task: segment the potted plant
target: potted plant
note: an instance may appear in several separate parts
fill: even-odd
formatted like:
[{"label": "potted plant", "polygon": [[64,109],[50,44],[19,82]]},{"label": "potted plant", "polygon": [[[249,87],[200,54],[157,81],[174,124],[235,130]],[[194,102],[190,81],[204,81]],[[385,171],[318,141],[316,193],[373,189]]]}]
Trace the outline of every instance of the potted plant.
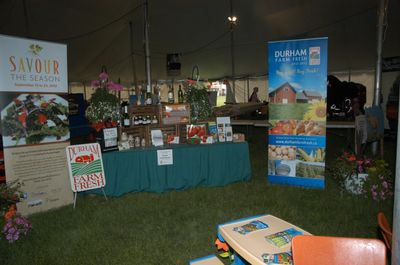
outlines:
[{"label": "potted plant", "polygon": [[19,189],[21,185],[15,181],[8,184],[4,183],[0,183],[0,209],[3,217],[0,221],[0,224],[4,222],[4,225],[1,225],[2,229],[1,232],[2,236],[10,243],[12,243],[18,240],[23,236],[27,234],[32,227],[29,221],[18,213],[16,205],[20,201],[23,196]]},{"label": "potted plant", "polygon": [[207,87],[200,82],[189,79],[187,82],[187,85],[185,97],[186,102],[190,104],[191,108],[191,118],[195,121],[208,119],[212,113],[212,108],[209,99],[207,91]]},{"label": "potted plant", "polygon": [[86,110],[86,117],[90,123],[92,127],[96,129],[97,132],[104,128],[114,127],[117,126],[120,117],[119,108],[119,99],[110,91],[121,91],[123,87],[119,84],[109,80],[109,77],[104,67],[103,67],[102,71],[99,76],[99,80],[93,80],[91,83],[92,88],[96,89],[92,96],[90,100],[90,104]]},{"label": "potted plant", "polygon": [[350,193],[357,195],[363,195],[377,201],[385,200],[393,196],[393,183],[392,174],[387,163],[383,160],[377,160],[365,157],[357,159],[356,155],[344,151],[335,161],[332,167],[329,168],[334,179],[338,181],[341,188]]}]

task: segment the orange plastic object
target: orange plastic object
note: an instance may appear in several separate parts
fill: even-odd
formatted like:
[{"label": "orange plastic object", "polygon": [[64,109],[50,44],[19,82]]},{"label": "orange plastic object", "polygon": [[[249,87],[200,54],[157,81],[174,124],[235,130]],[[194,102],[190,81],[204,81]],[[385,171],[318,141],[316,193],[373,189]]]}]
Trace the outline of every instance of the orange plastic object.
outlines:
[{"label": "orange plastic object", "polygon": [[215,244],[217,248],[217,250],[220,250],[221,249],[225,251],[228,251],[229,249],[228,245],[226,243],[222,242],[217,238],[215,242]]},{"label": "orange plastic object", "polygon": [[392,230],[390,225],[385,215],[381,212],[379,212],[377,217],[378,221],[378,225],[380,229],[382,235],[387,248],[390,250],[391,250],[392,238]]},{"label": "orange plastic object", "polygon": [[382,241],[375,239],[351,238],[338,237],[318,236],[298,235],[293,238],[292,243],[292,249],[294,265],[308,265],[312,264],[327,265],[341,265],[345,264],[360,265],[386,265],[386,247]]}]

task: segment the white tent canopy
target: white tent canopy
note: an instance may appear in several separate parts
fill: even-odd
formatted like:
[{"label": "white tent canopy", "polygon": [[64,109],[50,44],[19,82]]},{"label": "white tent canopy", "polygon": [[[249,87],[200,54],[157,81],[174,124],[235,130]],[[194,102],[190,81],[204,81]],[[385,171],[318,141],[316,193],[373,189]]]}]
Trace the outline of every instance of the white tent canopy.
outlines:
[{"label": "white tent canopy", "polygon": [[[120,78],[123,84],[133,83],[133,75],[131,55],[131,42],[129,22],[132,21],[134,56],[138,84],[145,79],[145,70],[143,44],[143,1],[136,0],[132,1],[121,0],[107,1],[102,0],[66,1],[37,0],[33,1],[21,0],[10,1],[2,0],[0,4],[0,33],[4,34],[67,43],[68,47],[69,81],[90,81],[97,77],[102,65],[106,65],[109,73],[114,80]],[[376,32],[378,0],[328,0],[324,1],[310,0],[304,1],[284,0],[280,1],[266,0],[255,0],[243,1],[233,0],[233,11],[240,21],[234,29],[236,72],[237,76],[259,76],[267,74],[267,41],[327,36],[329,40],[329,72],[374,68],[376,59]],[[199,65],[201,78],[213,79],[231,75],[229,26],[227,18],[230,13],[230,2],[210,0],[194,1],[170,0],[172,1],[149,0],[150,34],[150,45],[153,80],[168,79],[166,68],[166,53],[180,53],[182,66],[181,74],[174,79],[190,77],[193,65]],[[383,57],[400,56],[400,2],[391,0],[389,4],[388,20],[383,47]]]}]

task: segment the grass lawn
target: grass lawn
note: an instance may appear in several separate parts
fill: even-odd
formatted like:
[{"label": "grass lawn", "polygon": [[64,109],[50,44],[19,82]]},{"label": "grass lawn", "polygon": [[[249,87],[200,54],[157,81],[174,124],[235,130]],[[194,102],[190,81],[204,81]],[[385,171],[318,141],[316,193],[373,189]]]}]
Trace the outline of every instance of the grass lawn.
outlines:
[{"label": "grass lawn", "polygon": [[305,103],[303,104],[269,104],[269,116],[270,120],[278,120],[276,119],[283,120],[288,119],[299,120],[303,120],[303,115],[307,112],[308,108],[311,104],[307,104]]},{"label": "grass lawn", "polygon": [[[209,188],[201,187],[186,190],[159,194],[149,193],[133,193],[106,201],[100,196],[79,196],[76,210],[70,206],[44,213],[36,214],[29,217],[34,227],[27,237],[14,244],[7,244],[4,239],[0,239],[0,264],[172,264],[187,264],[190,259],[217,253],[214,244],[217,224],[244,217],[269,213],[295,224],[316,235],[323,235],[378,238],[376,218],[378,211],[382,211],[391,219],[393,202],[389,201],[380,203],[341,193],[336,183],[327,176],[325,189],[321,190],[275,185],[269,185],[266,180],[267,166],[267,150],[265,129],[251,128],[249,139],[253,178],[248,182],[235,183],[224,187]],[[345,138],[328,133],[328,164],[335,158],[335,154],[345,145]],[[389,160],[394,170],[395,152],[395,143],[385,145]]]}]

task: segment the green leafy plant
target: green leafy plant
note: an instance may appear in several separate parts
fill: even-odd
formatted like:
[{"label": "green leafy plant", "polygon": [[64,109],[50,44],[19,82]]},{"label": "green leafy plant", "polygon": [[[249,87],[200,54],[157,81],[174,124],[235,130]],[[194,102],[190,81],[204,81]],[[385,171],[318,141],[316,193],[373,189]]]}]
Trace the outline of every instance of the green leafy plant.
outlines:
[{"label": "green leafy plant", "polygon": [[212,108],[208,98],[207,87],[200,83],[192,80],[188,80],[188,84],[187,89],[185,96],[186,102],[191,105],[191,118],[196,121],[201,120],[206,120],[211,116],[212,112]]}]

